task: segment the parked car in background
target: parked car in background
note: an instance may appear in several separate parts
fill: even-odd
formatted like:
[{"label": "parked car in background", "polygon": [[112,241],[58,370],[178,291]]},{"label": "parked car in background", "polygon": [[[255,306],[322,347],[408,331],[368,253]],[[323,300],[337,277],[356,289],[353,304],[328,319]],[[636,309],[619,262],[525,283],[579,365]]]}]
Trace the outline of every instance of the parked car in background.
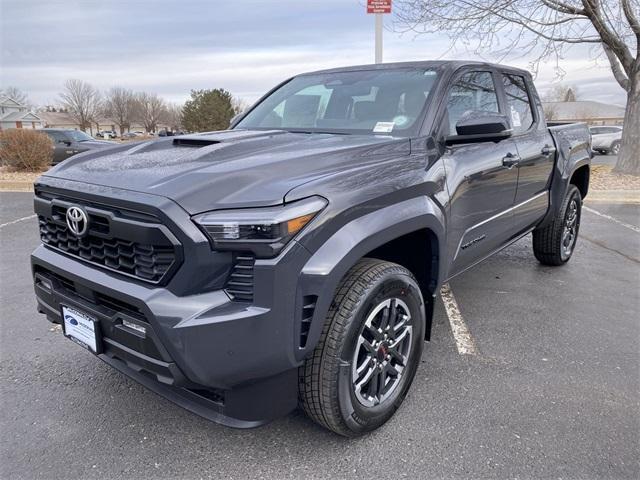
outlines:
[{"label": "parked car in background", "polygon": [[107,130],[103,131],[99,131],[96,133],[96,137],[108,139],[114,139],[118,137],[117,133],[115,131],[111,130]]},{"label": "parked car in background", "polygon": [[52,140],[54,144],[54,151],[52,164],[55,165],[76,154],[86,151],[113,146],[113,142],[97,140],[82,131],[66,129],[47,129],[40,130],[49,136]]},{"label": "parked car in background", "polygon": [[596,126],[590,127],[590,131],[592,138],[592,149],[597,152],[604,154],[618,155],[620,149],[623,127],[617,126]]},{"label": "parked car in background", "polygon": [[165,129],[158,131],[158,136],[161,137],[163,137],[174,136],[174,132],[170,130],[163,130]]},{"label": "parked car in background", "polygon": [[121,137],[123,140],[137,138],[139,135],[134,132],[126,132],[122,134]]}]

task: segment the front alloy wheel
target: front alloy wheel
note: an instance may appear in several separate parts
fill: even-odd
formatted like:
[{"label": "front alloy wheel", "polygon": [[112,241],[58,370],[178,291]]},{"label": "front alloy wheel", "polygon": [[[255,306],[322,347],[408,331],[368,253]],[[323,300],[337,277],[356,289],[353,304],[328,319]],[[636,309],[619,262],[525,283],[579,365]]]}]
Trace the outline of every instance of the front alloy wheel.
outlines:
[{"label": "front alloy wheel", "polygon": [[360,333],[352,363],[352,380],[356,397],[359,402],[366,407],[372,407],[385,401],[395,390],[400,383],[411,352],[413,328],[411,322],[412,318],[408,307],[400,298],[392,298],[383,301],[370,313]]},{"label": "front alloy wheel", "polygon": [[413,275],[401,265],[375,259],[363,258],[342,279],[313,353],[300,369],[300,404],[308,415],[319,424],[341,435],[355,436],[378,428],[391,418],[406,396],[419,364],[425,337],[425,311],[421,291]]}]

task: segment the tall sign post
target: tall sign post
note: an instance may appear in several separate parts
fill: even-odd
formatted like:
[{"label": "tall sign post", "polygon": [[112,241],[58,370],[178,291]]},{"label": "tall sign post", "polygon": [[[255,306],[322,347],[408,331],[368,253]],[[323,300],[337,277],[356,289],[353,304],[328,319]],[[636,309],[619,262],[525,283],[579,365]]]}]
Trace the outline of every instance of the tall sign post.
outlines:
[{"label": "tall sign post", "polygon": [[391,14],[391,8],[392,0],[367,0],[367,14],[375,14],[375,64],[382,63],[383,55],[383,14]]}]

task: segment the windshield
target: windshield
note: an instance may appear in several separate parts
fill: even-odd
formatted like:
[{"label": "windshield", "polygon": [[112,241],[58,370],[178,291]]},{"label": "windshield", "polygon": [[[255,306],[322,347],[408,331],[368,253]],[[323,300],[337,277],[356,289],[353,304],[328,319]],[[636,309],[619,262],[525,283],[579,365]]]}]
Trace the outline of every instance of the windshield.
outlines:
[{"label": "windshield", "polygon": [[75,130],[68,132],[69,136],[71,136],[74,141],[79,142],[85,141],[89,141],[93,140],[93,138],[87,134],[81,131]]},{"label": "windshield", "polygon": [[411,136],[420,126],[424,108],[437,76],[436,70],[405,68],[389,70],[371,70],[303,75],[294,78],[273,92],[243,118],[235,127],[247,129],[278,129],[309,133],[320,132],[324,133],[385,134],[397,136]]}]

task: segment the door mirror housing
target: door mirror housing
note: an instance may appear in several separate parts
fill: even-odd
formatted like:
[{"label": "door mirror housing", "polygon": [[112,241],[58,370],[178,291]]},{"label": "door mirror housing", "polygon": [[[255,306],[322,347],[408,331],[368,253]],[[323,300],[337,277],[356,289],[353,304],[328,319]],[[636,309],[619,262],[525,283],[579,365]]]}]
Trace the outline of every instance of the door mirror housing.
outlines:
[{"label": "door mirror housing", "polygon": [[468,111],[460,118],[456,124],[456,129],[457,135],[446,136],[445,141],[447,145],[462,143],[467,143],[493,141],[498,141],[510,137],[513,133],[506,116],[499,113],[472,111]]}]

